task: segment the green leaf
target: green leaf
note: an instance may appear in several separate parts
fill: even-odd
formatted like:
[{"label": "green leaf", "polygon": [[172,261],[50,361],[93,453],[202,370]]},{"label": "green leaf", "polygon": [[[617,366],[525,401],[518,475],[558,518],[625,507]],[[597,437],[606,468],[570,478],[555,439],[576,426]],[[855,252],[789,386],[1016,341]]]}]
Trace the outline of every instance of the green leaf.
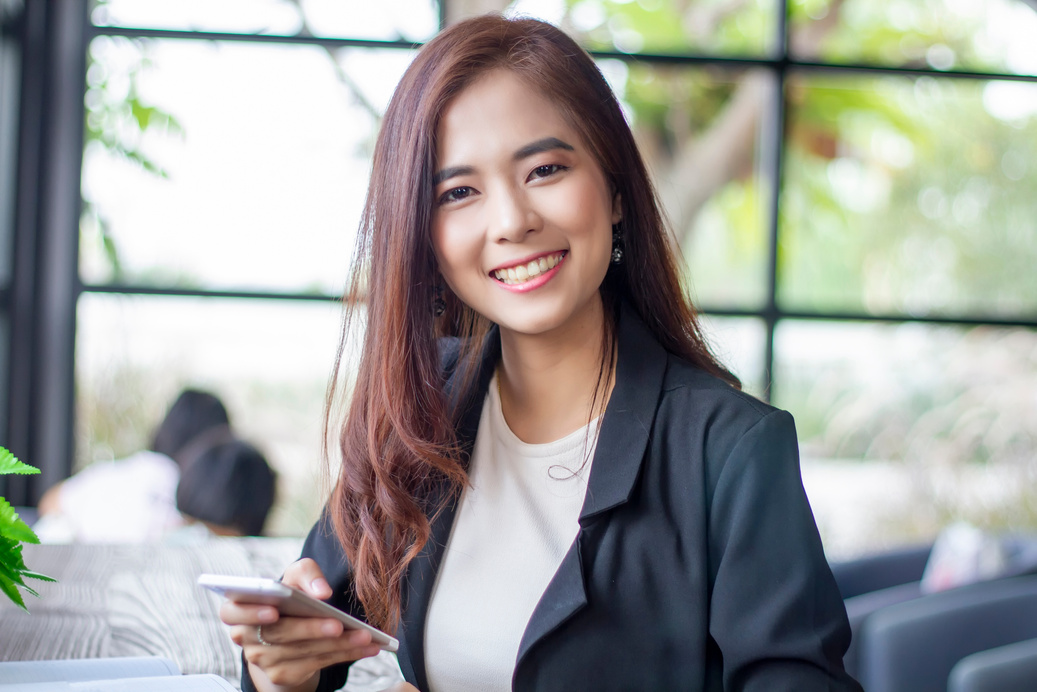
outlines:
[{"label": "green leaf", "polygon": [[0,447],[0,475],[8,474],[31,475],[40,473],[39,469],[21,462],[6,448]]},{"label": "green leaf", "polygon": [[[24,563],[22,555],[22,542],[38,544],[39,539],[29,526],[20,518],[15,510],[4,498],[0,496],[0,588],[13,602],[24,610],[28,610],[18,589],[19,585],[32,595],[38,597],[38,592],[24,584],[25,577],[45,581],[56,581],[47,576],[29,571]],[[9,450],[0,446],[0,474],[17,474],[21,475],[38,474],[39,470],[18,460]]]},{"label": "green leaf", "polygon": [[18,584],[22,583],[21,574],[27,569],[24,564],[21,552],[21,545],[16,542],[3,540],[4,545],[0,546],[0,575]]},{"label": "green leaf", "polygon": [[32,530],[19,516],[8,502],[4,498],[0,497],[0,536],[15,540],[36,544],[39,544],[39,539]]},{"label": "green leaf", "polygon": [[0,536],[0,589],[18,606],[27,610],[22,597],[18,589],[19,586],[25,589],[29,594],[38,597],[37,591],[25,584],[25,579],[34,579],[47,582],[56,582],[54,579],[27,569],[22,559],[22,545],[16,540]]},{"label": "green leaf", "polygon": [[22,598],[22,597],[14,583],[4,575],[0,573],[0,591],[2,591],[18,606],[27,611],[28,610]]}]

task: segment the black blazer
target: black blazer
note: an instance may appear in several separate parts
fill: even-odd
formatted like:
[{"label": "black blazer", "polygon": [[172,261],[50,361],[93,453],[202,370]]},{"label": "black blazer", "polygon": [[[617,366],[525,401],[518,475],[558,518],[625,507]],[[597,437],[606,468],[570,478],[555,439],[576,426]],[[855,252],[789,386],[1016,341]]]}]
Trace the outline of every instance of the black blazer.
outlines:
[{"label": "black blazer", "polygon": [[[740,392],[665,351],[630,307],[624,308],[619,323],[616,383],[602,421],[578,535],[530,618],[520,645],[513,680],[513,690],[757,690],[764,691],[860,690],[841,665],[851,636],[842,600],[826,561],[800,476],[793,417]],[[456,509],[452,506],[433,523],[431,541],[409,569],[404,586],[399,658],[406,679],[423,691],[427,689],[423,640],[429,600]],[[339,544],[321,521],[308,536],[303,553],[319,562],[337,594],[331,601],[350,612],[361,613],[352,595],[349,570]],[[499,337],[492,336],[484,350],[478,385],[464,403],[459,436],[471,449],[488,383],[499,356]],[[335,690],[345,682],[348,664],[325,669],[319,690]],[[456,343],[447,347],[447,360],[456,359]]]}]

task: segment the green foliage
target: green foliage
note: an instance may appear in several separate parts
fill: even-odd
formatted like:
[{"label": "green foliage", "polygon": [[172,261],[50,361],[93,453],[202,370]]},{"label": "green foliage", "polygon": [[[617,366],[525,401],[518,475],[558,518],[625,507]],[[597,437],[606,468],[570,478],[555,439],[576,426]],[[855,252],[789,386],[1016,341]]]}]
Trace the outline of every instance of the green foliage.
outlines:
[{"label": "green foliage", "polygon": [[879,3],[868,0],[792,0],[789,4],[790,25],[794,35],[814,22],[829,22],[831,27],[817,46],[812,46],[804,57],[851,63],[858,62],[897,66],[921,67],[930,66],[939,69],[967,69],[1000,71],[1004,69],[1004,52],[984,39],[984,22],[996,11],[1004,11],[1004,2],[960,3],[943,0],[889,0]]},{"label": "green foliage", "polygon": [[[988,85],[970,80],[884,78],[846,81],[841,90],[849,96],[830,95],[838,90],[815,82],[792,112],[794,147],[790,147],[783,210],[782,298],[790,307],[918,314],[1001,314],[1009,316],[1034,310],[1037,293],[1037,275],[1031,270],[1037,254],[1037,201],[1032,194],[1037,172],[1030,163],[1036,153],[1037,118],[1029,117],[1006,121],[987,112]],[[841,115],[830,120],[831,145],[825,153],[820,128],[809,123],[824,120],[824,111],[842,100]]]},{"label": "green foliage", "polygon": [[[38,538],[32,530],[19,516],[12,507],[4,498],[0,497],[0,590],[22,609],[27,609],[18,588],[19,586],[37,598],[39,594],[25,583],[25,578],[53,582],[52,578],[30,571],[23,562],[21,543],[39,543]],[[12,474],[23,475],[39,474],[39,470],[20,461],[9,451],[0,446],[0,475]]]},{"label": "green foliage", "polygon": [[674,68],[662,68],[635,63],[629,70],[624,101],[633,109],[639,134],[658,138],[668,150],[674,150],[683,144],[681,140],[689,134],[701,132],[708,127],[729,99],[741,75],[733,71],[713,70],[709,71]]},{"label": "green foliage", "polygon": [[586,27],[581,39],[589,48],[630,52],[713,53],[724,55],[758,55],[764,53],[773,42],[776,28],[774,0],[751,0],[744,2],[730,2],[726,0],[699,0],[693,4],[676,0],[567,0],[566,4],[570,14],[581,15],[581,11],[591,6],[602,21],[595,27]]},{"label": "green foliage", "polygon": [[[85,147],[101,147],[110,155],[138,166],[149,174],[162,179],[168,178],[169,172],[140,145],[145,133],[163,132],[181,136],[183,128],[173,115],[147,102],[140,92],[140,77],[151,64],[147,54],[147,45],[144,41],[118,38],[102,37],[95,40],[88,55],[85,132]],[[96,244],[108,267],[106,280],[117,281],[126,279],[116,239],[104,214],[85,193],[81,221],[81,245]],[[113,53],[132,55],[129,66],[120,66]]]},{"label": "green foliage", "polygon": [[34,475],[39,473],[39,470],[18,460],[10,451],[0,447],[0,475],[7,475],[11,474],[20,475]]}]

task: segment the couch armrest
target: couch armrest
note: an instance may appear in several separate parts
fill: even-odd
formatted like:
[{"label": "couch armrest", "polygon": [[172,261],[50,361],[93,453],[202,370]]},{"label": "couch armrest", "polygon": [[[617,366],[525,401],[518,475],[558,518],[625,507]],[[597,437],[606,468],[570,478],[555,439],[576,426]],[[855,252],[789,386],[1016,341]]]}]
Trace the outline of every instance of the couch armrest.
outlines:
[{"label": "couch armrest", "polygon": [[968,655],[1037,636],[1037,577],[1029,576],[974,584],[949,591],[933,594],[878,610],[865,620],[860,631],[860,682],[870,692],[925,692],[931,690],[945,691],[950,672],[956,663]]}]

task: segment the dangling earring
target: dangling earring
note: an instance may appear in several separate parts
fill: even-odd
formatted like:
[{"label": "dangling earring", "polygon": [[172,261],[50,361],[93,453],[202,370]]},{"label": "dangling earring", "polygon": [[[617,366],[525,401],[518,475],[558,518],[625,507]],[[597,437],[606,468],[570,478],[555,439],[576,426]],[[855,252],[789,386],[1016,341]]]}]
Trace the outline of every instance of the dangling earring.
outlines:
[{"label": "dangling earring", "polygon": [[443,288],[441,284],[437,283],[434,290],[433,308],[434,316],[437,317],[441,316],[446,310],[446,304],[443,295]]},{"label": "dangling earring", "polygon": [[617,224],[613,226],[612,246],[611,259],[612,264],[622,264],[624,252],[622,245],[622,235],[619,229],[619,225]]}]

